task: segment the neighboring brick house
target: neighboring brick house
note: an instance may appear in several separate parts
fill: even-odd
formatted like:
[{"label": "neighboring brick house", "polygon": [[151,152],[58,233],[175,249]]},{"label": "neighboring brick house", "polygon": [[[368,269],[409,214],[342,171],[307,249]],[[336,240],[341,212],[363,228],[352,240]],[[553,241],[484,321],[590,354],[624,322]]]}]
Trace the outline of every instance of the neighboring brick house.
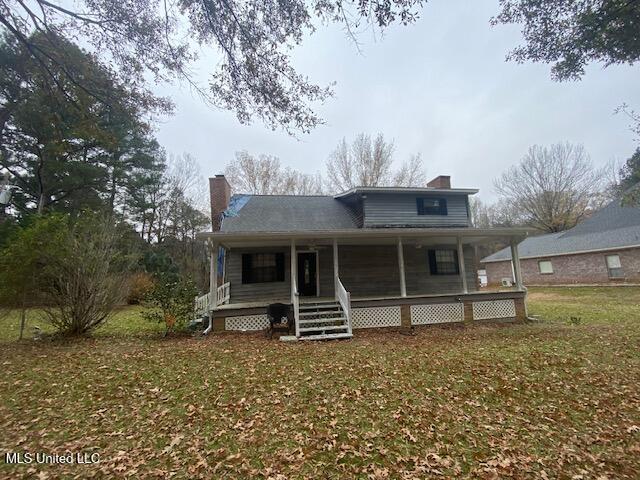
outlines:
[{"label": "neighboring brick house", "polygon": [[[519,251],[523,282],[528,285],[597,284],[640,283],[640,208],[620,206],[620,201],[615,201],[579,225],[567,231],[527,238],[519,244]],[[501,284],[503,279],[513,279],[510,249],[506,248],[482,259],[481,262],[486,269],[489,285]]]}]

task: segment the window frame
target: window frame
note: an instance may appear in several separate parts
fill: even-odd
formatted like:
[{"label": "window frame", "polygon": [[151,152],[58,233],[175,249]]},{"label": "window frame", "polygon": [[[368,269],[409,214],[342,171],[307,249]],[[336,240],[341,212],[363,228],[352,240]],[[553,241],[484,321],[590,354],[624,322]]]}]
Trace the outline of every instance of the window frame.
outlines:
[{"label": "window frame", "polygon": [[[554,271],[553,264],[551,260],[538,260],[538,273],[542,275],[551,275],[555,273]],[[541,266],[544,263],[548,263],[550,268],[550,271],[544,271],[543,273]]]},{"label": "window frame", "polygon": [[[428,250],[427,254],[429,269],[431,275],[446,276],[460,276],[460,268],[457,249],[451,248],[435,248]],[[437,252],[450,252],[452,255],[455,271],[443,271],[437,266],[439,265]]]},{"label": "window frame", "polygon": [[[284,252],[251,252],[241,254],[241,282],[243,285],[267,283],[285,282]],[[269,265],[265,266],[256,266],[257,263],[264,263],[265,257],[260,260],[258,256],[269,256],[273,254],[273,266]],[[266,269],[273,269],[273,273],[268,276],[265,272]],[[264,269],[260,273],[259,269]]]},{"label": "window frame", "polygon": [[[621,259],[619,254],[605,254],[605,265],[607,269],[608,277],[611,279],[620,279],[624,278],[624,271],[622,265]],[[616,257],[618,262],[619,267],[611,267],[609,264],[609,258],[614,258],[612,257]],[[620,274],[612,274],[612,271],[619,273]]]},{"label": "window frame", "polygon": [[[448,209],[447,200],[445,197],[425,196],[420,197],[416,197],[417,214],[427,216],[448,216]],[[438,200],[438,205],[436,212],[436,207],[424,207],[425,200]],[[434,209],[430,211],[428,209]]]}]

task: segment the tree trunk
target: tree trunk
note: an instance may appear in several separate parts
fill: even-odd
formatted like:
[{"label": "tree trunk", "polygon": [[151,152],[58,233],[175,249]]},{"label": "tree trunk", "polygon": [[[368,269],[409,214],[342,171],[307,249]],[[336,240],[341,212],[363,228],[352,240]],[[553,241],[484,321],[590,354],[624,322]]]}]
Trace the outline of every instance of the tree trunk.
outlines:
[{"label": "tree trunk", "polygon": [[47,197],[45,193],[44,182],[42,176],[42,172],[44,165],[44,161],[41,152],[38,156],[38,166],[36,170],[36,177],[38,185],[39,194],[37,206],[37,214],[40,215],[43,213],[46,203]]},{"label": "tree trunk", "polygon": [[24,304],[23,305],[21,314],[21,318],[20,331],[19,340],[23,339],[24,330],[26,322],[26,308]]},{"label": "tree trunk", "polygon": [[115,154],[113,160],[113,165],[111,175],[111,182],[109,194],[109,209],[112,216],[114,215],[116,193],[117,189],[117,177],[115,164],[119,161],[120,158],[119,155]]},{"label": "tree trunk", "polygon": [[45,204],[46,204],[46,195],[42,191],[39,196],[37,207],[37,214],[40,215],[43,213]]}]

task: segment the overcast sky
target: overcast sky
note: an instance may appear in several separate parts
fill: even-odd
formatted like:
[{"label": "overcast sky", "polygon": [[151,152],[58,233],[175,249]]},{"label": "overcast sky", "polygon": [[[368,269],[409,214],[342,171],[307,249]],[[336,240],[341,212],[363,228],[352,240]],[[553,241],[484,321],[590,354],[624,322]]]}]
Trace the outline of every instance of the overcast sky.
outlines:
[{"label": "overcast sky", "polygon": [[[315,82],[324,85],[335,80],[335,96],[317,109],[327,123],[309,134],[294,138],[281,131],[272,131],[258,121],[250,126],[240,126],[233,113],[209,108],[185,86],[159,86],[155,92],[171,97],[177,106],[175,115],[163,120],[158,127],[158,139],[170,154],[192,153],[198,161],[204,177],[220,173],[238,150],[275,155],[285,165],[310,173],[324,170],[324,162],[342,137],[349,139],[361,132],[374,134],[380,132],[395,142],[397,163],[416,153],[422,154],[429,178],[442,174],[451,175],[453,187],[480,187],[480,198],[493,200],[492,179],[521,158],[530,145],[567,141],[584,144],[595,165],[628,158],[637,146],[623,114],[614,115],[615,108],[624,102],[640,110],[639,67],[616,66],[605,69],[598,65],[590,67],[582,81],[560,83],[550,80],[550,66],[542,64],[518,64],[504,60],[508,50],[522,42],[518,27],[491,27],[488,19],[497,12],[497,0],[451,1],[434,0],[425,6],[417,23],[407,27],[394,27],[381,39],[374,40],[371,34],[363,34],[361,55],[338,26],[322,27],[295,51],[295,66]],[[215,67],[216,55],[208,54],[199,64],[200,77],[206,82],[207,69]]]}]

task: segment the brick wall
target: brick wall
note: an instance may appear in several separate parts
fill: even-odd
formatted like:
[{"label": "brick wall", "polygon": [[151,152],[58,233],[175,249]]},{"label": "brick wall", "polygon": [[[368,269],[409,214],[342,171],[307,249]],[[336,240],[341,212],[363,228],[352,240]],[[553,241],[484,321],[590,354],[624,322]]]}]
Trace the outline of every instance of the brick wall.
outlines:
[{"label": "brick wall", "polygon": [[224,175],[216,175],[215,177],[209,178],[211,214],[212,226],[212,231],[216,231],[220,230],[222,218],[221,214],[228,208],[231,189],[229,184]]},{"label": "brick wall", "polygon": [[[582,284],[598,284],[628,282],[640,282],[640,248],[617,250],[602,252],[529,259],[520,259],[524,285]],[[512,278],[512,272],[510,260],[502,262],[492,262],[484,264],[486,268],[489,285],[499,285],[502,278]],[[625,278],[619,279],[610,279],[605,260],[605,255],[619,254],[621,263]],[[550,260],[553,268],[553,274],[539,274],[538,260]]]}]

